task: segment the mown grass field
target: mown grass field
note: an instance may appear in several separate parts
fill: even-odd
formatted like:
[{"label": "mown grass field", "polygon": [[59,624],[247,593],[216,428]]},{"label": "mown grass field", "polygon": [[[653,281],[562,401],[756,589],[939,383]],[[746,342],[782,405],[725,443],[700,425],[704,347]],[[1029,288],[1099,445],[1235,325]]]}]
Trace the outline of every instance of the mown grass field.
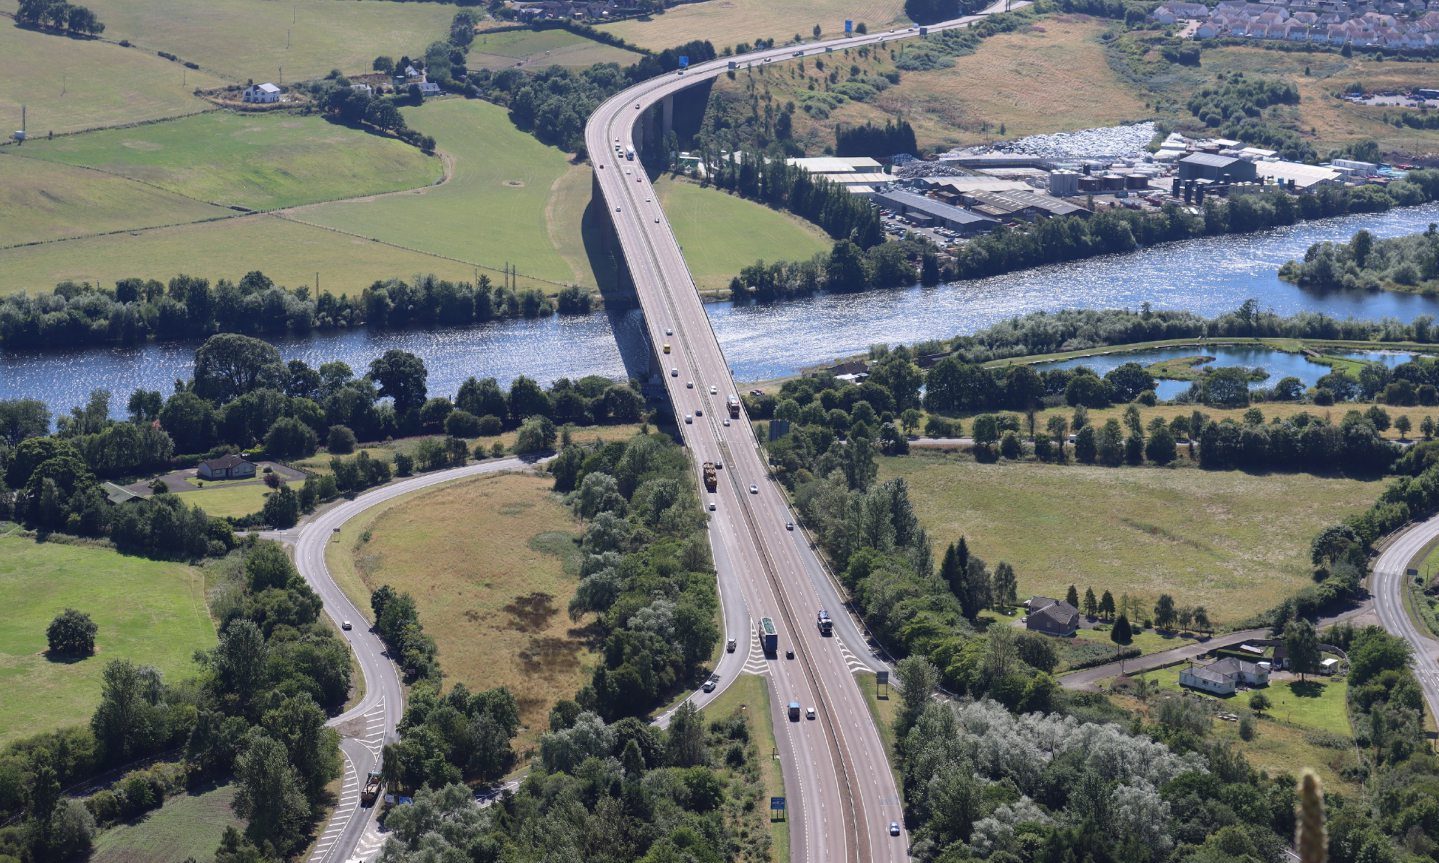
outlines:
[{"label": "mown grass field", "polygon": [[631,64],[641,56],[635,52],[607,45],[565,30],[513,30],[493,33],[479,32],[469,48],[468,59],[470,68],[500,69],[518,67],[534,69],[555,65],[569,67],[587,67],[594,64],[612,62],[623,66]]},{"label": "mown grass field", "polygon": [[179,492],[186,503],[198,506],[213,517],[240,517],[259,512],[264,504],[264,498],[273,491],[262,482],[238,481],[214,483],[208,482],[192,491]]},{"label": "mown grass field", "polygon": [[1271,681],[1270,685],[1254,690],[1242,690],[1234,696],[1220,697],[1179,686],[1179,674],[1188,665],[1176,665],[1146,673],[1137,677],[1157,682],[1162,689],[1182,692],[1197,697],[1216,700],[1227,709],[1237,712],[1248,709],[1249,698],[1253,691],[1262,691],[1273,705],[1264,712],[1273,720],[1346,737],[1352,736],[1345,706],[1348,681],[1342,678],[1333,680],[1312,675],[1304,681],[1288,679],[1288,675]]},{"label": "mown grass field", "polygon": [[363,594],[362,608],[368,608],[368,592],[385,583],[415,596],[424,630],[436,640],[441,665],[448,683],[462,682],[473,690],[507,686],[518,700],[523,724],[519,749],[534,743],[547,726],[548,711],[557,699],[572,697],[589,676],[595,658],[585,628],[588,620],[571,621],[566,609],[578,583],[578,522],[551,491],[552,479],[529,473],[470,478],[404,497],[402,506],[387,504],[346,525],[329,555],[331,570],[348,581],[347,590]]},{"label": "mown grass field", "polygon": [[[28,107],[28,130],[33,137],[180,115],[208,109],[210,105],[192,94],[195,89],[219,86],[223,81],[212,74],[188,69],[149,53],[96,41],[73,39],[17,28],[9,18],[0,20],[0,81],[0,117],[4,117],[4,138],[20,126],[20,105]],[[15,0],[0,0],[0,9],[12,13],[17,6]]]},{"label": "mown grass field", "polygon": [[[192,0],[94,0],[88,5],[106,25],[105,39],[127,39],[148,53],[163,49],[242,84],[248,79],[293,81],[322,76],[335,67],[347,73],[369,71],[375,55],[398,57],[403,54],[422,56],[427,45],[446,36],[456,8],[443,3],[333,0],[294,0],[281,4],[257,0],[228,0],[222,3],[197,3]],[[8,11],[15,9],[15,0],[0,0]]]},{"label": "mown grass field", "polygon": [[[11,695],[0,700],[0,744],[46,730],[86,722],[99,700],[101,675],[107,661],[123,658],[158,667],[168,680],[177,682],[194,674],[193,652],[214,645],[216,636],[205,602],[205,584],[202,572],[190,566],[123,556],[106,548],[42,543],[17,535],[0,536],[0,595],[6,598],[7,612],[0,616],[0,689]],[[98,626],[96,655],[80,661],[64,662],[47,660],[45,629],[54,616],[68,606],[88,613]]]},{"label": "mown grass field", "polygon": [[449,183],[411,193],[363,200],[330,203],[299,209],[295,217],[431,253],[498,268],[509,261],[523,274],[562,283],[595,284],[594,276],[581,256],[559,254],[558,248],[582,249],[581,220],[590,195],[589,183],[561,183],[571,171],[589,175],[590,167],[571,164],[564,153],[515,128],[503,108],[483,102],[449,99],[403,110],[409,125],[436,138],[439,147],[454,158],[455,172]]},{"label": "mown grass field", "polygon": [[[194,199],[227,206],[264,209],[416,188],[432,184],[442,176],[440,161],[401,141],[330,123],[319,117],[276,113],[248,114],[220,111],[132,128],[108,130],[29,144],[23,150],[31,158],[83,166],[137,180]],[[138,218],[147,218],[143,199],[133,208]],[[174,224],[180,218],[157,222],[151,224]],[[139,193],[154,192],[137,184]]]},{"label": "mown grass field", "polygon": [[0,150],[0,243],[4,246],[98,234],[111,231],[190,222],[227,215],[225,209],[84,168],[51,163],[27,157],[35,153],[44,142],[28,146]]},{"label": "mown grass field", "polygon": [[728,292],[729,280],[757,260],[804,260],[820,252],[829,252],[832,242],[823,231],[803,220],[713,188],[704,188],[692,182],[665,178],[656,183],[656,191],[700,291]]},{"label": "mown grass field", "polygon": [[831,0],[709,0],[672,8],[650,20],[623,21],[603,28],[637,45],[658,51],[693,40],[709,40],[718,50],[760,38],[775,38],[781,42],[789,41],[797,33],[810,40],[813,26],[820,25],[825,36],[832,38],[842,35],[844,19],[865,23],[872,33],[905,21],[902,0],[857,0],[848,4]]},{"label": "mown grass field", "polygon": [[318,271],[322,290],[355,295],[377,279],[398,278],[409,280],[417,274],[433,273],[444,278],[474,280],[474,266],[290,221],[275,215],[253,215],[220,221],[64,241],[25,248],[0,249],[0,294],[26,290],[46,292],[63,279],[99,281],[107,284],[131,276],[167,281],[180,272],[212,279],[236,279],[258,268],[277,283],[291,287],[314,286]]},{"label": "mown grass field", "polygon": [[163,807],[136,823],[124,823],[101,832],[96,837],[90,863],[151,863],[155,861],[192,859],[199,863],[210,863],[226,826],[243,830],[243,822],[232,812],[231,805],[236,792],[233,786],[225,785],[166,799]]},{"label": "mown grass field", "polygon": [[966,536],[971,550],[992,565],[1005,560],[1016,569],[1021,595],[1063,596],[1068,586],[1135,596],[1148,608],[1161,593],[1171,593],[1178,605],[1204,605],[1216,626],[1238,625],[1309,583],[1309,543],[1319,530],[1371,505],[1383,488],[1383,482],[1318,477],[1302,474],[1255,475],[1182,469],[1118,469],[1026,463],[979,464],[968,457],[913,455],[881,459],[880,480],[901,476],[908,483],[917,514],[937,545]]}]

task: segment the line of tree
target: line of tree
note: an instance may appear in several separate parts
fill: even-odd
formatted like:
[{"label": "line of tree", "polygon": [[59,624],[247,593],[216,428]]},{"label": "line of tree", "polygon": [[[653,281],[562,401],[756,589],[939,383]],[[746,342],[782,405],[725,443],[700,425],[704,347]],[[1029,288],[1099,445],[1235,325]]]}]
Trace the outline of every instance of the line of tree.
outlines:
[{"label": "line of tree", "polygon": [[855,126],[835,125],[836,146],[835,153],[839,156],[866,156],[885,159],[897,154],[917,154],[918,148],[913,127],[902,117],[896,121],[887,119],[883,127],[868,121],[862,125]]},{"label": "line of tree", "polygon": [[[11,822],[0,830],[0,856],[27,861],[83,859],[98,824],[109,824],[159,806],[167,794],[232,776],[236,786],[235,810],[247,821],[244,834],[229,828],[222,846],[229,847],[229,860],[281,860],[304,846],[329,801],[328,785],[340,772],[338,737],[325,726],[326,717],[342,708],[350,688],[350,657],[346,647],[319,618],[321,604],[277,544],[256,543],[212,568],[210,605],[220,631],[218,646],[197,656],[202,672],[194,679],[170,683],[154,668],[119,659],[109,661],[103,671],[99,703],[88,723],[23,739],[0,749],[0,816]],[[85,798],[66,797],[60,790],[136,760],[175,752],[179,758],[124,775],[118,782]]]},{"label": "line of tree", "polygon": [[[456,398],[429,397],[425,364],[415,355],[392,349],[372,362],[366,374],[358,377],[344,362],[325,363],[317,371],[301,361],[284,362],[274,345],[238,333],[212,336],[196,350],[193,380],[179,381],[172,395],[142,389],[130,395],[127,420],[111,420],[109,391],[96,390],[84,405],[59,418],[52,436],[50,412],[39,399],[0,401],[0,518],[12,518],[38,530],[108,538],[126,552],[169,559],[191,559],[227,553],[236,543],[231,525],[288,527],[320,503],[391,480],[391,465],[356,450],[357,442],[423,434],[444,435],[394,459],[400,475],[462,464],[471,456],[469,438],[495,436],[505,429],[519,429],[516,452],[552,449],[558,435],[555,424],[633,423],[645,417],[644,399],[635,388],[597,376],[557,380],[548,390],[520,375],[505,392],[494,378],[465,380]],[[162,493],[119,505],[110,502],[100,485],[103,479],[129,479],[227,453],[260,450],[275,459],[299,459],[313,455],[323,441],[332,456],[329,475],[307,477],[298,490],[283,485],[266,497],[263,511],[254,519],[214,519],[176,495]],[[476,459],[498,454],[483,440],[473,447]]]},{"label": "line of tree", "polygon": [[15,15],[16,23],[67,33],[73,35],[98,36],[106,28],[93,11],[82,5],[68,3],[63,0],[20,0]]},{"label": "line of tree", "polygon": [[766,263],[760,260],[745,268],[729,283],[730,295],[735,302],[763,302],[809,295],[822,292],[847,293],[879,288],[907,287],[914,284],[917,270],[925,284],[938,284],[938,260],[932,247],[927,243],[909,240],[876,244],[866,250],[848,239],[835,241],[830,253],[821,253],[806,261]]},{"label": "line of tree", "polygon": [[709,41],[696,40],[656,54],[642,56],[635,64],[622,68],[616,63],[597,64],[578,70],[557,66],[530,71],[508,68],[496,71],[485,69],[469,71],[463,89],[466,95],[481,98],[507,108],[513,123],[542,141],[572,152],[585,153],[584,130],[586,120],[605,99],[635,83],[679,68],[679,56],[687,56],[691,63],[707,62],[718,55]]},{"label": "line of tree", "polygon": [[757,150],[745,149],[728,155],[707,151],[701,153],[704,163],[713,167],[705,183],[777,209],[788,211],[817,225],[836,240],[853,242],[863,249],[882,243],[885,236],[878,212],[869,202],[851,194],[841,186],[782,160],[769,158]]},{"label": "line of tree", "polygon": [[554,313],[585,314],[591,310],[590,296],[574,286],[562,289],[554,300],[535,288],[517,290],[495,285],[483,274],[476,283],[448,281],[428,274],[411,283],[399,279],[377,280],[356,296],[326,292],[313,296],[308,285],[288,290],[257,270],[236,281],[177,275],[166,283],[153,279],[124,278],[110,288],[91,283],[61,282],[47,295],[13,294],[0,299],[0,345],[11,350],[40,350],[108,345],[131,345],[151,340],[192,340],[219,332],[265,335],[296,334],[362,327],[395,329],[473,325],[501,319],[544,317]]},{"label": "line of tree", "polygon": [[565,446],[551,467],[557,491],[568,493],[571,507],[587,523],[581,540],[580,584],[568,610],[573,620],[594,613],[596,630],[603,643],[602,660],[575,701],[609,721],[645,713],[684,686],[691,685],[721,636],[714,622],[719,601],[692,469],[684,451],[664,437],[643,433],[623,442],[613,442],[593,447]]},{"label": "line of tree", "polygon": [[1324,289],[1369,290],[1387,289],[1430,294],[1439,291],[1439,225],[1431,223],[1425,232],[1378,240],[1368,230],[1360,230],[1346,243],[1324,242],[1315,243],[1306,250],[1303,261],[1290,260],[1278,271],[1281,278],[1305,287]]},{"label": "line of tree", "polygon": [[[1200,214],[1191,213],[1177,203],[1166,203],[1157,214],[1112,208],[1082,218],[1073,216],[1041,220],[1024,230],[1001,230],[973,238],[957,250],[953,258],[921,258],[918,272],[912,267],[905,285],[934,284],[995,276],[1042,265],[1082,259],[1205,236],[1247,233],[1308,220],[1355,213],[1382,212],[1397,206],[1411,206],[1439,200],[1439,171],[1417,170],[1387,186],[1327,187],[1297,196],[1277,188],[1222,200],[1207,196]],[[745,272],[774,272],[772,279],[790,290],[775,290],[772,298],[813,293],[825,285],[809,283],[790,273],[804,273],[804,264],[765,265],[760,261]],[[717,176],[753,174],[748,181],[752,194],[739,189],[739,194],[765,201],[758,175],[748,159],[724,166]],[[875,233],[852,226],[850,237],[866,248],[883,239],[875,210],[865,202],[864,207],[876,216]],[[788,208],[838,236],[828,223],[809,213]],[[875,280],[858,289],[889,286],[887,282]],[[835,227],[849,225],[843,219]]]}]

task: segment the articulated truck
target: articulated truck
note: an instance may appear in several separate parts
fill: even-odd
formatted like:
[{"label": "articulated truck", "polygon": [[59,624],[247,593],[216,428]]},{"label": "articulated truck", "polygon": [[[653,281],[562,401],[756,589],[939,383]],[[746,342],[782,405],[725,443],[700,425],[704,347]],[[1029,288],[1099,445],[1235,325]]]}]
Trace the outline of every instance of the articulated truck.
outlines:
[{"label": "articulated truck", "polygon": [[382,785],[382,777],[380,773],[376,772],[370,772],[367,777],[361,795],[361,802],[363,806],[372,806],[376,801],[379,795]]},{"label": "articulated truck", "polygon": [[735,394],[730,394],[727,399],[727,406],[730,419],[739,419],[740,402]]},{"label": "articulated truck", "polygon": [[708,492],[713,493],[717,490],[717,480],[716,467],[713,462],[703,462],[703,478],[704,484]]},{"label": "articulated truck", "polygon": [[772,619],[764,616],[758,623],[758,631],[763,651],[766,656],[774,657],[777,652],[777,630]]}]

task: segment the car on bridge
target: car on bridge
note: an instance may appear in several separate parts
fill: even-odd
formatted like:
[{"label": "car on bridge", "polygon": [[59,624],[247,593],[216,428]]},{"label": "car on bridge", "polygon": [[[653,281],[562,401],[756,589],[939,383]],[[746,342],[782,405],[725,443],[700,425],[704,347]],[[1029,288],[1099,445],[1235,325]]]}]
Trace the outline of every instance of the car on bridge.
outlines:
[{"label": "car on bridge", "polygon": [[756,484],[751,484],[750,489],[750,493],[757,495],[759,492],[758,488]]},{"label": "car on bridge", "polygon": [[683,421],[687,424],[693,424],[693,416],[689,414],[686,414]]}]

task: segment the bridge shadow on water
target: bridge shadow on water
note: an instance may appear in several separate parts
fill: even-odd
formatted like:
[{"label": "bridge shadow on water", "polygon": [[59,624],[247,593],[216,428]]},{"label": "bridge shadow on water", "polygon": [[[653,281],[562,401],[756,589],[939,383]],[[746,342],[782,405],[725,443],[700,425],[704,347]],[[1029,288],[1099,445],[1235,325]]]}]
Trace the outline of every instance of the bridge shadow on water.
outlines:
[{"label": "bridge shadow on water", "polygon": [[643,381],[647,380],[652,372],[654,350],[645,331],[643,314],[634,291],[633,284],[619,251],[619,244],[610,218],[596,187],[582,217],[582,238],[586,255],[596,278],[597,287],[604,304],[604,313],[608,319],[628,378]]}]

